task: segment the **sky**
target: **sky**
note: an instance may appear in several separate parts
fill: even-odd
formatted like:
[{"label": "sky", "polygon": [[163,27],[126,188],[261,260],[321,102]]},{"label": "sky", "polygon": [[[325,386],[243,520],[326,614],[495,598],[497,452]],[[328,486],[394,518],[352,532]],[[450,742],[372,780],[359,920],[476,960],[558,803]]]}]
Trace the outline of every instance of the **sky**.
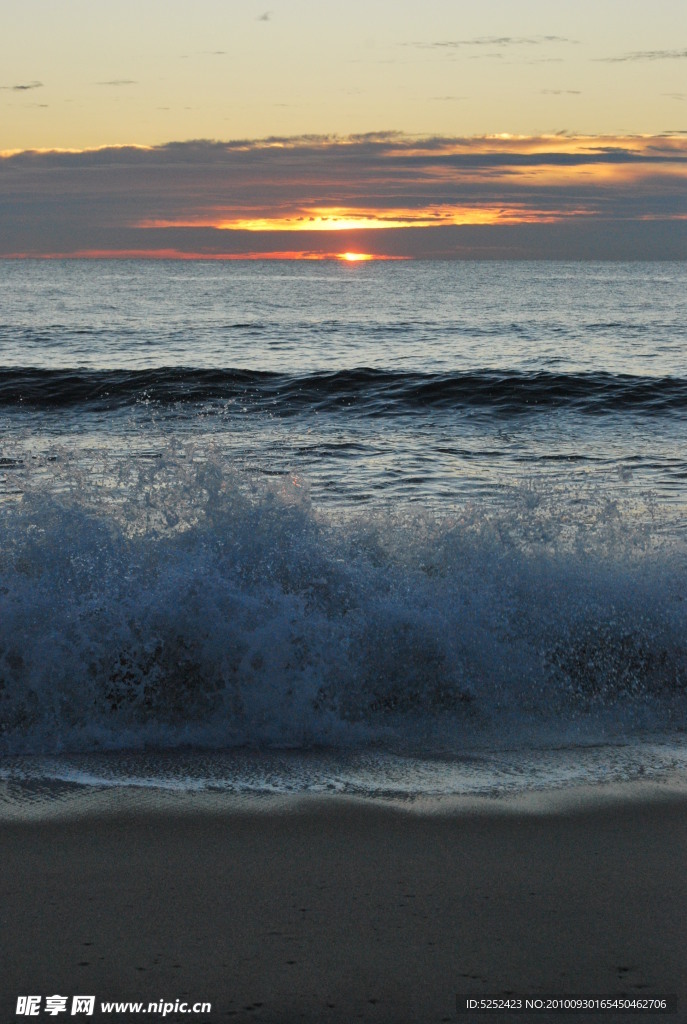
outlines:
[{"label": "sky", "polygon": [[0,0],[0,255],[339,256],[346,252],[401,257],[687,258],[687,4],[682,0],[640,0],[483,0],[479,4],[450,0],[259,0],[5,0]]}]

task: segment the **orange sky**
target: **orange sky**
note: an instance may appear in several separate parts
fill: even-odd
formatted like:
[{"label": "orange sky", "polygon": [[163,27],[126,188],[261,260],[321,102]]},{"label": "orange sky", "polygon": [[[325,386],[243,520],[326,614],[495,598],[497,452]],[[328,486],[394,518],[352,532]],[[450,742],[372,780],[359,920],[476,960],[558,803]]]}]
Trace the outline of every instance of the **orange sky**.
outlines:
[{"label": "orange sky", "polygon": [[590,0],[551,4],[550,0],[489,0],[481,4],[458,4],[453,0],[277,0],[266,6],[259,0],[120,0],[110,5],[87,1],[10,0],[0,40],[0,255],[99,254],[218,258],[293,253],[309,259],[352,252],[379,256],[429,258],[570,256],[575,258],[640,256],[686,258],[687,6],[683,0],[652,0],[651,4]]}]

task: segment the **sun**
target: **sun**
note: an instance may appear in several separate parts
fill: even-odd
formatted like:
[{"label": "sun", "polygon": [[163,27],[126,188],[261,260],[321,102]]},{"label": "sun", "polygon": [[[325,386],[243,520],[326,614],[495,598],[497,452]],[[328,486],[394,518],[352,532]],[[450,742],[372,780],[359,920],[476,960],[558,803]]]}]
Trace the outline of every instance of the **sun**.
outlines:
[{"label": "sun", "polygon": [[338,255],[338,259],[350,262],[370,261],[374,258],[371,254],[358,253],[352,252],[346,252]]}]

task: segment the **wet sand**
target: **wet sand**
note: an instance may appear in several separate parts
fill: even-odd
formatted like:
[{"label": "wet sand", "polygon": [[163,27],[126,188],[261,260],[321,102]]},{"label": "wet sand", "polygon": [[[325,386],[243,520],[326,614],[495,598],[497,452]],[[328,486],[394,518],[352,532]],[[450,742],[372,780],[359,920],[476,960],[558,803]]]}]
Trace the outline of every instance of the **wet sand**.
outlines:
[{"label": "wet sand", "polygon": [[[432,1023],[456,1020],[529,1020],[528,1016],[455,1015],[455,993],[482,995],[504,993],[678,995],[682,1013],[687,1011],[687,797],[668,786],[630,786],[571,796],[515,800],[447,801],[403,808],[337,798],[297,798],[249,804],[190,796],[153,799],[134,791],[105,794],[52,815],[2,821],[0,900],[2,939],[1,1020],[16,1020],[17,995],[92,994],[99,1000],[183,1000],[212,1002],[211,1021]],[[172,1013],[165,1020],[201,1020]],[[124,1020],[157,1020],[153,1013]]]}]

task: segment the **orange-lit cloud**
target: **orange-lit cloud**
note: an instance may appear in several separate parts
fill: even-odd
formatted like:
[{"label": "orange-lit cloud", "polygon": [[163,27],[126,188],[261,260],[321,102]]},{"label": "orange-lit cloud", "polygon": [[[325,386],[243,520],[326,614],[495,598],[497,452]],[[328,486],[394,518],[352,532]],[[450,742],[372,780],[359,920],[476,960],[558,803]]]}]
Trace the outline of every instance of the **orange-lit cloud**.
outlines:
[{"label": "orange-lit cloud", "polygon": [[79,250],[68,252],[48,252],[38,255],[27,253],[13,253],[12,258],[69,259],[119,259],[123,260],[140,259],[169,260],[211,260],[215,261],[238,260],[271,260],[340,261],[352,263],[375,261],[402,260],[411,258],[405,256],[352,252],[321,252],[309,250],[287,250],[232,253],[220,253],[193,252],[174,249],[155,249],[149,250],[131,249],[129,250]]},{"label": "orange-lit cloud", "polygon": [[0,254],[137,255],[164,258],[337,258],[346,253],[383,256],[588,256],[661,255],[685,259],[684,222],[687,211],[687,135],[600,137],[560,135],[529,137],[503,135],[472,138],[414,138],[392,132],[342,138],[318,137],[269,139],[260,141],[171,143],[160,147],[118,147],[79,152],[21,152],[0,157],[0,182],[3,225]]},{"label": "orange-lit cloud", "polygon": [[[444,225],[543,222],[552,222],[558,217],[549,211],[504,206],[476,207],[437,207],[386,211],[382,214],[369,210],[364,211],[344,208],[318,209],[284,213],[280,215],[250,218],[242,217],[228,218],[221,210],[214,216],[205,216],[197,220],[182,219],[176,220],[143,220],[134,226],[139,228],[210,227],[219,230],[235,230],[255,232],[349,231],[374,230],[414,227],[433,227]],[[574,214],[584,214],[584,210],[574,210]]]}]

